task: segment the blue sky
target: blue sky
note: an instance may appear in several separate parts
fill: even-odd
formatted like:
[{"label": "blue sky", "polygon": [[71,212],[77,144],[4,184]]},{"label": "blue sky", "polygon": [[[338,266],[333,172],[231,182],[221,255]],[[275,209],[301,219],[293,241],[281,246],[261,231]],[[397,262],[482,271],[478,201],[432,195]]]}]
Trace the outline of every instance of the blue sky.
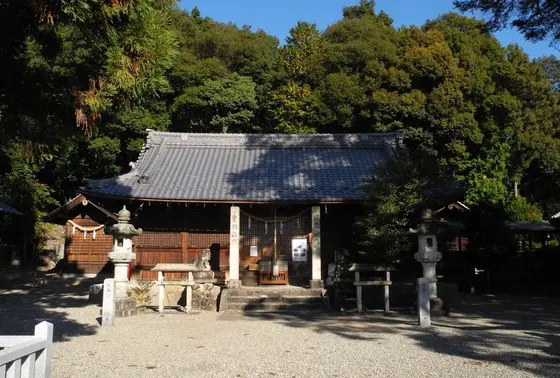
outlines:
[{"label": "blue sky", "polygon": [[[196,5],[200,9],[202,16],[207,16],[221,22],[231,22],[240,26],[245,25],[251,25],[253,30],[262,29],[268,33],[277,37],[283,42],[291,27],[301,20],[315,23],[320,30],[324,30],[328,26],[342,17],[342,6],[358,4],[360,0],[180,0],[181,7],[190,10]],[[432,19],[443,13],[453,10],[452,0],[376,0],[376,11],[383,10],[393,18],[395,26],[410,25],[421,25],[428,19]],[[505,30],[495,34],[504,45],[511,43],[518,43],[532,58],[544,55],[560,55],[559,51],[549,46],[548,41],[536,43],[528,42],[515,30]]]}]

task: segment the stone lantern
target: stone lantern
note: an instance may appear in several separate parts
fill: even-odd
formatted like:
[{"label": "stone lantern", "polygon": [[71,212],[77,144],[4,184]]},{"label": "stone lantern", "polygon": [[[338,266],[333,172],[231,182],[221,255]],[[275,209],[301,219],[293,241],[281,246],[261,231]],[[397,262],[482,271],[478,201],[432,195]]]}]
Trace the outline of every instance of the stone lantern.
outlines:
[{"label": "stone lantern", "polygon": [[130,212],[124,206],[118,213],[118,223],[110,226],[105,226],[105,234],[112,235],[113,239],[113,249],[109,254],[109,258],[114,264],[115,293],[116,307],[116,316],[126,316],[132,314],[132,310],[136,308],[134,300],[127,296],[128,270],[131,262],[136,258],[136,254],[132,250],[132,236],[141,234],[143,229],[136,229],[130,222]]},{"label": "stone lantern", "polygon": [[416,260],[422,264],[423,270],[423,277],[427,279],[429,283],[430,307],[432,312],[438,312],[443,310],[443,302],[437,297],[437,287],[436,264],[441,260],[442,255],[438,250],[437,234],[443,231],[444,222],[433,219],[431,210],[427,209],[423,211],[422,217],[416,232],[418,236],[418,251],[414,256]]}]

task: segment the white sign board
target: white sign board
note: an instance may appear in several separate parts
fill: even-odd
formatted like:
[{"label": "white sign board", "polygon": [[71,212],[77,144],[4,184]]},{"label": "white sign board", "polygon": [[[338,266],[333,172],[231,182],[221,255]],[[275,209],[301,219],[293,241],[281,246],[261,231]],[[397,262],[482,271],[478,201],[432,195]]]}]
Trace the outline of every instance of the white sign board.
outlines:
[{"label": "white sign board", "polygon": [[115,282],[114,278],[104,279],[103,290],[103,297],[102,320],[102,326],[113,326],[115,321]]},{"label": "white sign board", "polygon": [[254,257],[257,256],[258,256],[258,246],[250,246],[250,256]]},{"label": "white sign board", "polygon": [[292,239],[292,261],[299,262],[307,262],[308,260],[308,250],[307,239]]}]

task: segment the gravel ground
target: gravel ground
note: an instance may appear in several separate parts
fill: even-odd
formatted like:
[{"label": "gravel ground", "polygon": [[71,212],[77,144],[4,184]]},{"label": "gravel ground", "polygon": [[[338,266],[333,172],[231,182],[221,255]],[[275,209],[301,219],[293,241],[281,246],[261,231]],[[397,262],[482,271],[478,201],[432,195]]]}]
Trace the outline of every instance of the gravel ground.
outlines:
[{"label": "gravel ground", "polygon": [[97,322],[100,307],[87,303],[84,285],[53,284],[30,291],[25,288],[0,291],[0,334],[31,334],[37,321],[46,320],[55,323],[55,342],[53,357],[53,377],[309,377],[503,377],[560,376],[560,302],[552,299],[520,297],[467,297],[462,313],[436,320],[434,327],[427,331],[417,328],[414,317],[403,316],[319,314],[314,315],[214,313],[183,314],[171,312],[161,315],[151,312],[134,317],[118,319],[115,327],[100,327]]}]

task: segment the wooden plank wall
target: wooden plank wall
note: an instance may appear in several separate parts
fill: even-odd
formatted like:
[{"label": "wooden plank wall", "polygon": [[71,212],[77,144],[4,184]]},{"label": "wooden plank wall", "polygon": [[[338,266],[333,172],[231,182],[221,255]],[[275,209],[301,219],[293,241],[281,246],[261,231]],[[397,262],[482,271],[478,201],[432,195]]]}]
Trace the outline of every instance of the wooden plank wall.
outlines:
[{"label": "wooden plank wall", "polygon": [[[219,265],[221,270],[228,268],[229,254],[229,234],[192,233],[180,232],[160,232],[148,231],[135,238],[134,242],[135,246],[136,259],[133,263],[133,273],[136,279],[153,280],[157,279],[157,273],[150,270],[158,263],[192,263],[200,256],[203,249],[212,249],[219,245],[220,251],[220,258]],[[168,273],[165,278],[173,280],[181,278],[181,273]]]},{"label": "wooden plank wall", "polygon": [[[73,226],[68,222],[66,225],[66,234],[65,261],[66,265],[65,270],[68,272],[72,272],[88,274],[97,274],[104,269],[112,272],[112,265],[108,261],[108,254],[112,249],[112,236],[104,234],[103,229],[96,231],[96,238],[93,240],[93,232],[86,232],[86,237],[84,240],[83,232],[77,229],[72,233]],[[100,225],[89,217],[77,217],[72,220],[81,226],[88,227],[98,226]]]}]

